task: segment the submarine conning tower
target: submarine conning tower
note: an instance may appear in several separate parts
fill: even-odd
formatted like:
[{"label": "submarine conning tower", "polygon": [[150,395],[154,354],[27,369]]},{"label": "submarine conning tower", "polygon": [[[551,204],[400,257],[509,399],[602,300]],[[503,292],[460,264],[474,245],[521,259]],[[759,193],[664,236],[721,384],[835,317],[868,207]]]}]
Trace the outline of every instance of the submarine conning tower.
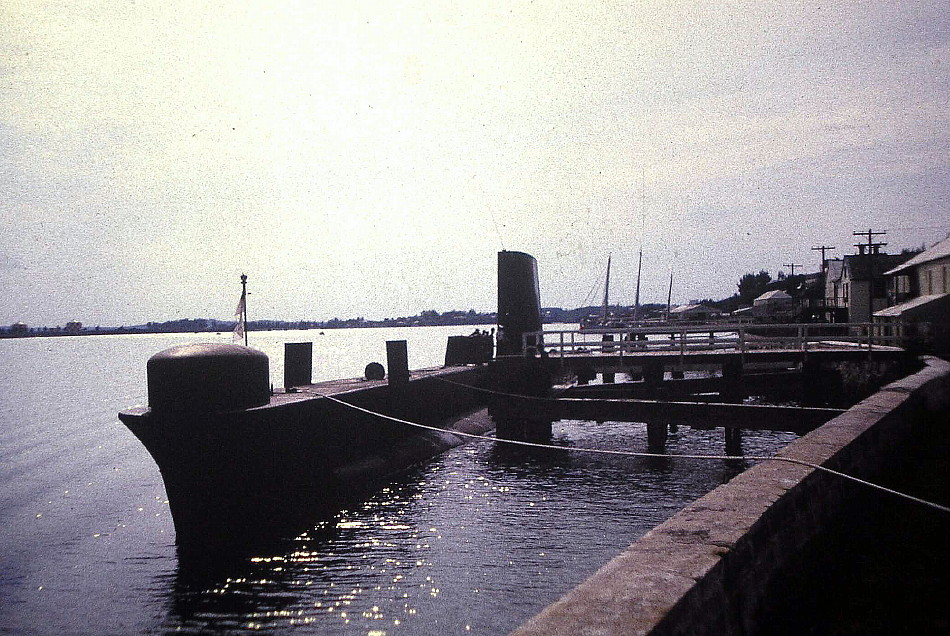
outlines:
[{"label": "submarine conning tower", "polygon": [[269,360],[266,354],[244,346],[221,343],[196,343],[176,346],[162,351],[152,356],[147,363],[148,397],[150,409],[157,414],[217,412],[243,409],[266,405],[270,401]]},{"label": "submarine conning tower", "polygon": [[497,347],[499,355],[517,355],[522,353],[522,337],[524,333],[540,331],[542,327],[537,260],[532,256],[523,252],[511,251],[500,251],[498,255],[498,330]]},{"label": "submarine conning tower", "polygon": [[550,395],[551,378],[543,357],[537,355],[543,344],[543,339],[532,337],[523,342],[524,333],[538,332],[542,329],[537,261],[533,256],[520,252],[500,251],[498,255],[498,332],[497,345],[498,357],[493,366],[493,387],[496,392],[489,402],[489,411],[496,425],[496,435],[500,438],[527,441],[547,441],[551,435],[551,422],[550,418],[525,416],[512,413],[511,403],[516,396],[531,398],[544,398]]}]

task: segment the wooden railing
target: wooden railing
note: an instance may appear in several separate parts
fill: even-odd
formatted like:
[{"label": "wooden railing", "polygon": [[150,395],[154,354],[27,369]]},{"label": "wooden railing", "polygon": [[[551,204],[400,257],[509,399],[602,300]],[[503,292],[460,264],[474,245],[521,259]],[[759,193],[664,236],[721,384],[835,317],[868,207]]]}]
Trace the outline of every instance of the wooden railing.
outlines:
[{"label": "wooden railing", "polygon": [[900,326],[869,323],[809,323],[805,324],[738,324],[672,325],[631,328],[586,328],[582,330],[560,330],[525,333],[522,340],[523,350],[530,354],[538,354],[538,347],[533,345],[541,335],[546,355],[559,357],[574,355],[635,355],[647,352],[687,352],[734,351],[744,353],[749,351],[773,349],[804,351],[811,349],[853,347],[871,350],[875,347],[900,345],[903,335]]}]

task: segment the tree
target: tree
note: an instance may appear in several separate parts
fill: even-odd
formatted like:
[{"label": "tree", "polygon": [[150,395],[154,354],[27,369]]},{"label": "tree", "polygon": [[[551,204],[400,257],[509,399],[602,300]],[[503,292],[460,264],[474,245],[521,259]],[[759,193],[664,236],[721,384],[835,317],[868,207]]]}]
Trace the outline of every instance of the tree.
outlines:
[{"label": "tree", "polygon": [[747,305],[752,304],[754,299],[766,291],[766,287],[772,280],[770,274],[765,270],[761,270],[756,274],[748,273],[742,276],[738,282],[738,291],[741,303]]}]

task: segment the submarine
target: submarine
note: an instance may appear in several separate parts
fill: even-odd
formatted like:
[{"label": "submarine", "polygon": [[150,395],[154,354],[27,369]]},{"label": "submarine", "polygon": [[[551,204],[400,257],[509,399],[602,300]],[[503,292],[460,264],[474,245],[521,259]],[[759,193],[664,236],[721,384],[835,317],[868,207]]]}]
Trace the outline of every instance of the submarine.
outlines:
[{"label": "submarine", "polygon": [[[446,367],[409,372],[392,368],[385,379],[340,380],[297,387],[292,391],[272,392],[269,379],[269,359],[264,353],[238,344],[200,343],[177,346],[155,354],[147,362],[148,406],[121,411],[118,417],[148,451],[159,470],[166,490],[180,557],[201,559],[250,555],[283,539],[292,539],[355,500],[370,495],[394,475],[464,442],[466,434],[484,434],[497,426],[485,408],[499,379],[494,376],[494,360],[486,362],[482,352],[473,366],[449,351],[460,349],[448,344]],[[536,259],[522,252],[498,252],[498,356],[521,356],[522,333],[540,330],[541,322]]]}]

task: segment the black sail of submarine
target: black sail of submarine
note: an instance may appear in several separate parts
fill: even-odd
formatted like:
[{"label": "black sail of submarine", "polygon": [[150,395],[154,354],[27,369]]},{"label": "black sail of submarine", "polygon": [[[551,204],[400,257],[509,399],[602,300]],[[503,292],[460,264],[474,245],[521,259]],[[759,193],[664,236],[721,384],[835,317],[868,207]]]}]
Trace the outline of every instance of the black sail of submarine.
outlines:
[{"label": "black sail of submarine", "polygon": [[[497,349],[498,355],[516,355],[524,353],[522,340],[525,333],[540,331],[542,327],[537,260],[532,256],[523,252],[511,251],[500,251],[498,255],[498,328]],[[533,348],[540,344],[531,336],[526,346]]]}]

